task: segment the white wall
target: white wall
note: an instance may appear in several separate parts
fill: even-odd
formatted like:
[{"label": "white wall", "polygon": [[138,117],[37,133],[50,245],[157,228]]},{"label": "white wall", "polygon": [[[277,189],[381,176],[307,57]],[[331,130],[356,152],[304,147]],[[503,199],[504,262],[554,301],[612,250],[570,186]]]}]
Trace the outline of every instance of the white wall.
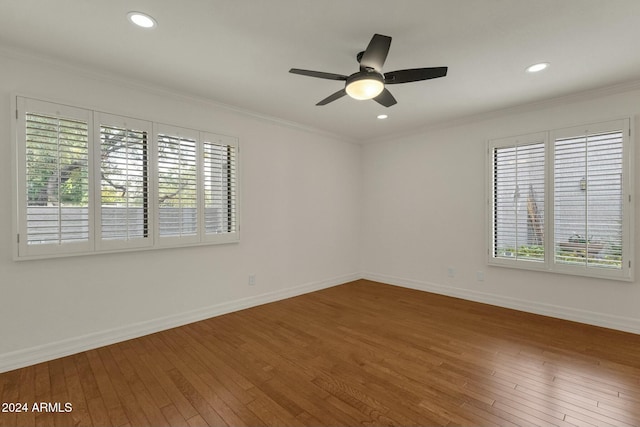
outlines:
[{"label": "white wall", "polygon": [[[485,228],[486,140],[622,117],[635,117],[640,110],[640,89],[629,86],[625,92],[604,91],[511,110],[460,124],[381,142],[363,147],[363,273],[366,278],[559,317],[640,333],[640,286],[636,283],[601,280],[541,272],[536,272],[486,266]],[[637,206],[640,172],[638,165],[640,150],[635,149],[636,230],[640,230],[640,210]],[[636,146],[640,127],[636,119],[635,142]],[[484,281],[478,281],[478,271],[484,272]],[[640,242],[636,236],[636,253],[640,252]],[[455,277],[449,277],[449,268],[454,269]],[[634,266],[640,265],[636,256]]]},{"label": "white wall", "polygon": [[[221,313],[353,280],[359,277],[360,263],[359,257],[361,174],[361,147],[336,138],[237,112],[208,103],[77,69],[3,50],[0,54],[0,201],[0,298],[0,372],[28,364]],[[241,147],[240,159],[242,195],[241,242],[237,244],[16,262],[12,260],[12,236],[11,145],[11,95],[17,94],[239,137]],[[256,274],[256,286],[248,286],[248,274]]]}]

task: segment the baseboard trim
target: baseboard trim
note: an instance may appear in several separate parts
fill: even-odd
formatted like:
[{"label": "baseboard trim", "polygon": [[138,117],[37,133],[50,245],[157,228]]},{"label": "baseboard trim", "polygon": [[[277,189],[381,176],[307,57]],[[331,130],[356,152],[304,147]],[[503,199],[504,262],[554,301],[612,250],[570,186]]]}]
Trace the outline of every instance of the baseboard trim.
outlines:
[{"label": "baseboard trim", "polygon": [[364,279],[407,288],[518,310],[627,332],[640,334],[640,320],[636,319],[535,302],[465,289],[448,287],[434,283],[367,272],[349,274],[321,281],[308,283],[276,291],[222,303],[182,313],[80,336],[6,353],[0,355],[0,373],[5,372],[135,338],[225,314],[297,296],[360,279]]},{"label": "baseboard trim", "polygon": [[536,314],[622,331],[636,334],[640,334],[640,320],[632,318],[611,315],[561,306],[530,301],[466,289],[449,287],[429,282],[419,281],[374,273],[363,273],[362,278],[369,280],[406,288],[414,289],[463,299]]},{"label": "baseboard trim", "polygon": [[0,373],[9,371],[112,344],[154,333],[225,314],[297,296],[360,279],[362,275],[354,273],[320,281],[308,283],[280,290],[205,307],[187,312],[164,317],[76,337],[19,350],[0,355]]}]

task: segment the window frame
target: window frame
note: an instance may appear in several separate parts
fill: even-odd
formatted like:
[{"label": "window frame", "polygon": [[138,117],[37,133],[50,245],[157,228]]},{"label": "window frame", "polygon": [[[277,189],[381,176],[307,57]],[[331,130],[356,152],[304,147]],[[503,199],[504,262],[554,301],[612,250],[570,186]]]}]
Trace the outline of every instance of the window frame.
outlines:
[{"label": "window frame", "polygon": [[[211,132],[178,127],[148,120],[134,118],[89,108],[66,105],[56,101],[42,100],[29,96],[15,95],[11,98],[16,120],[11,120],[11,133],[16,138],[12,146],[12,170],[13,192],[12,203],[13,215],[12,228],[15,238],[13,246],[13,259],[17,261],[50,258],[171,248],[238,243],[240,238],[241,209],[240,143],[237,137],[222,135]],[[26,117],[28,113],[39,113],[53,117],[64,115],[70,118],[81,118],[88,125],[88,196],[89,224],[88,241],[81,244],[55,244],[27,245],[27,184]],[[101,125],[131,129],[137,127],[146,132],[147,138],[147,224],[148,236],[144,238],[107,240],[102,238],[101,149]],[[179,129],[196,138],[196,186],[197,202],[195,207],[197,214],[196,235],[188,238],[160,238],[159,228],[157,135],[163,130]],[[207,234],[204,219],[204,186],[205,174],[202,165],[203,146],[207,138],[232,147],[234,153],[233,200],[235,229],[224,232]],[[34,107],[39,111],[31,111]]]},{"label": "window frame", "polygon": [[[514,268],[624,281],[633,281],[634,277],[633,264],[634,256],[634,213],[633,186],[634,163],[632,122],[628,117],[583,125],[560,128],[512,137],[494,139],[487,141],[486,170],[486,236],[487,264],[491,266]],[[555,199],[554,185],[555,181],[554,173],[556,140],[561,138],[595,134],[620,130],[622,134],[622,253],[621,269],[613,269],[591,266],[579,266],[556,262],[554,225],[555,221],[554,211]],[[544,142],[544,233],[544,261],[532,261],[524,259],[509,259],[495,256],[496,243],[495,238],[495,204],[494,149],[529,144],[536,142]]]}]

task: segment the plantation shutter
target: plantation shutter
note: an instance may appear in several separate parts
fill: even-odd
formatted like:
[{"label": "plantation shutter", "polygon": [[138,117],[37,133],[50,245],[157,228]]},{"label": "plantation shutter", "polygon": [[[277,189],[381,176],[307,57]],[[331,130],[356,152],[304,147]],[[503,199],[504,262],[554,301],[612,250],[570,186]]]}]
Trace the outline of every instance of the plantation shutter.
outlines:
[{"label": "plantation shutter", "polygon": [[96,253],[238,242],[239,238],[239,144],[237,138],[17,96],[15,100],[15,181],[13,227],[13,255],[15,260],[24,260]]},{"label": "plantation shutter", "polygon": [[[489,141],[490,200],[488,264],[494,265],[556,272],[593,277],[622,280],[633,280],[631,257],[633,245],[632,155],[630,141],[631,131],[629,118],[583,126]],[[545,208],[545,200],[551,201]]]},{"label": "plantation shutter", "polygon": [[157,136],[157,160],[158,168],[157,172],[158,194],[157,201],[159,218],[158,222],[160,238],[179,238],[185,242],[191,242],[198,241],[198,198],[197,147],[198,133],[187,129],[180,129],[159,124],[159,130]]},{"label": "plantation shutter", "polygon": [[18,197],[20,217],[24,220],[19,225],[20,240],[18,252],[24,255],[42,255],[50,253],[62,253],[81,252],[90,249],[92,244],[90,237],[92,230],[89,203],[90,196],[89,163],[90,156],[89,123],[91,115],[82,110],[55,104],[21,98],[18,106],[24,128],[20,129],[18,133],[20,140],[19,161],[23,172],[19,177],[19,186],[22,194]]},{"label": "plantation shutter", "polygon": [[219,235],[233,236],[237,234],[237,141],[232,138],[203,134],[203,161],[205,238],[212,238],[225,239]]},{"label": "plantation shutter", "polygon": [[151,133],[151,126],[148,122],[101,113],[97,113],[95,127],[99,131],[100,149],[99,188],[100,199],[99,220],[101,249],[114,249],[124,247],[139,247],[151,245],[150,222],[149,178],[150,166],[148,143]]},{"label": "plantation shutter", "polygon": [[545,147],[544,138],[523,141],[515,140],[502,141],[496,146],[492,147],[493,177],[492,181],[493,233],[493,257],[498,259],[513,260],[544,261],[544,210],[545,188]]},{"label": "plantation shutter", "polygon": [[626,130],[620,129],[592,132],[581,130],[580,134],[573,130],[559,132],[555,138],[554,153],[554,224],[555,262],[559,264],[595,268],[622,269],[622,248],[624,196],[623,185],[623,141]]}]

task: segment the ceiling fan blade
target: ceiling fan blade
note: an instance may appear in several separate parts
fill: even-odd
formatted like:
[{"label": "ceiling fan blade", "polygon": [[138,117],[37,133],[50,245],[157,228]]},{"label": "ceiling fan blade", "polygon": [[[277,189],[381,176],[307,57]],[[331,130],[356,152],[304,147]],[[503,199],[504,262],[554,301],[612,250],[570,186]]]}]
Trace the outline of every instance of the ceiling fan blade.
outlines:
[{"label": "ceiling fan blade", "polygon": [[386,107],[389,107],[396,104],[397,102],[396,100],[390,92],[385,88],[381,93],[381,94],[374,98],[375,101],[382,105]]},{"label": "ceiling fan blade", "polygon": [[316,106],[320,106],[325,105],[338,99],[346,95],[346,90],[343,88],[317,103]]},{"label": "ceiling fan blade", "polygon": [[384,84],[398,84],[437,78],[446,76],[447,74],[448,67],[434,67],[430,68],[421,68],[400,70],[389,72],[384,74]]},{"label": "ceiling fan blade", "polygon": [[368,46],[364,52],[360,60],[360,68],[371,68],[375,70],[379,73],[381,73],[382,68],[388,54],[392,38],[391,37],[378,34],[374,34]]},{"label": "ceiling fan blade", "polygon": [[319,78],[325,79],[345,81],[347,80],[347,76],[337,74],[308,70],[293,68],[289,70],[290,73],[302,75]]}]

